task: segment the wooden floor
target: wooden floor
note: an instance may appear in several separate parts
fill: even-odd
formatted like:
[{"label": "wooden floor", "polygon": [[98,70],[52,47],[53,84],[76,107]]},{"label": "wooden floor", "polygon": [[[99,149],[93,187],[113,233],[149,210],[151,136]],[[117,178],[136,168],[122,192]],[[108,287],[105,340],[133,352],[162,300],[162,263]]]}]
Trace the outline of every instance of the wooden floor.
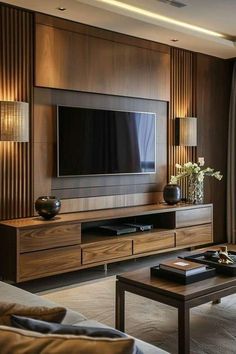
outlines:
[{"label": "wooden floor", "polygon": [[170,258],[181,255],[182,256],[188,252],[187,250],[185,251],[179,251],[171,252],[163,254],[159,254],[155,256],[151,256],[120,262],[108,264],[106,272],[103,266],[100,266],[83,270],[63,274],[40,279],[30,281],[18,284],[16,285],[21,288],[29,291],[33,293],[54,289],[60,288],[61,287],[84,282],[98,279],[138,269],[151,266],[156,265],[163,259]]}]

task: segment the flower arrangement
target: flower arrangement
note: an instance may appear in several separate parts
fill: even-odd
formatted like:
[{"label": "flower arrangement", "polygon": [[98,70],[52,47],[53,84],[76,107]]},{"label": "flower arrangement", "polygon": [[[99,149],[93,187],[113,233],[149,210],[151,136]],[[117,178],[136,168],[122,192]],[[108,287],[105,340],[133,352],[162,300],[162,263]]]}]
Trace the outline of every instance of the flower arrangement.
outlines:
[{"label": "flower arrangement", "polygon": [[171,176],[170,183],[173,184],[177,184],[178,180],[185,177],[191,177],[195,178],[198,182],[203,182],[205,176],[210,176],[214,177],[218,180],[220,180],[224,177],[220,173],[220,171],[216,171],[213,169],[209,167],[203,168],[205,167],[203,167],[205,163],[204,158],[199,158],[197,163],[189,162],[182,164],[184,165],[177,164],[174,166],[178,169],[178,174],[175,176]]},{"label": "flower arrangement", "polygon": [[178,180],[188,176],[188,196],[187,200],[191,203],[195,204],[198,203],[203,203],[204,187],[203,183],[205,176],[210,176],[214,177],[218,180],[221,180],[223,177],[220,172],[213,169],[209,167],[204,167],[205,162],[203,158],[199,158],[197,163],[189,162],[182,164],[184,165],[177,164],[175,165],[178,171],[177,176],[171,176],[170,184],[177,184]]}]

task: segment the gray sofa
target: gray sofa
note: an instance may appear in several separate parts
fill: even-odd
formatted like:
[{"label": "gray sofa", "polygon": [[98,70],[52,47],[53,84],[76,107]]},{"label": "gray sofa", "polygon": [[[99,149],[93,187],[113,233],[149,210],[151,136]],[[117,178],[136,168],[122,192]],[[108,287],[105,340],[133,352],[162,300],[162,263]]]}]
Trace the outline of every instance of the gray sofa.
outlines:
[{"label": "gray sofa", "polygon": [[[14,302],[19,303],[25,305],[34,306],[38,306],[42,305],[43,306],[53,307],[58,305],[53,302],[43,299],[40,296],[32,294],[16,287],[0,281],[0,301]],[[80,325],[82,320],[84,326],[101,327],[105,327],[107,326],[94,320],[85,318],[83,315],[77,312],[67,309],[67,313],[63,321],[63,323],[67,324],[71,324],[75,325],[80,323]],[[139,340],[135,340],[137,344],[144,354],[166,354],[167,352],[159,348]]]}]

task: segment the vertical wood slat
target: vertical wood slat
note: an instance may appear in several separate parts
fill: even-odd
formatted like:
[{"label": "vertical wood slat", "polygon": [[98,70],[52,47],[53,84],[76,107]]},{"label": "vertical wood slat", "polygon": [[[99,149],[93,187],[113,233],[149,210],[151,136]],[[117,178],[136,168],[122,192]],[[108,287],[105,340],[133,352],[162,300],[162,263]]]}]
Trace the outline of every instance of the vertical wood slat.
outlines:
[{"label": "vertical wood slat", "polygon": [[[33,19],[33,13],[1,4],[0,7],[0,100],[13,100],[29,102],[32,106],[32,88],[33,86],[32,77],[33,39],[32,41]],[[24,217],[32,215],[32,189],[31,166],[31,143],[26,143],[6,142],[0,141],[0,219],[6,219]]]},{"label": "vertical wood slat", "polygon": [[[196,161],[197,147],[191,147],[175,146],[175,117],[183,117],[196,116],[196,107],[195,76],[194,74],[195,70],[195,60],[194,53],[184,50],[171,47],[171,87],[170,108],[168,136],[169,147],[168,158],[169,163],[168,170],[168,180],[170,176],[176,174],[175,164],[177,163],[182,164],[188,161]],[[180,183],[182,191],[182,197],[187,197],[187,182],[184,178]]]}]

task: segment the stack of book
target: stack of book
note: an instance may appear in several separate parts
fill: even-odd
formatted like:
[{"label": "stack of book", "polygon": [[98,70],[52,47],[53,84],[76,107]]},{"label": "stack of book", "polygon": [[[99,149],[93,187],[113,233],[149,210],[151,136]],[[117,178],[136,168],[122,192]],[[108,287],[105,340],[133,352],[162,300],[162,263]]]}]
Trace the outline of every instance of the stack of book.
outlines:
[{"label": "stack of book", "polygon": [[185,284],[188,284],[200,280],[206,279],[210,277],[215,275],[215,268],[210,268],[206,265],[198,263],[183,259],[177,259],[167,260],[160,263],[158,267],[152,267],[151,270],[152,274]]}]

